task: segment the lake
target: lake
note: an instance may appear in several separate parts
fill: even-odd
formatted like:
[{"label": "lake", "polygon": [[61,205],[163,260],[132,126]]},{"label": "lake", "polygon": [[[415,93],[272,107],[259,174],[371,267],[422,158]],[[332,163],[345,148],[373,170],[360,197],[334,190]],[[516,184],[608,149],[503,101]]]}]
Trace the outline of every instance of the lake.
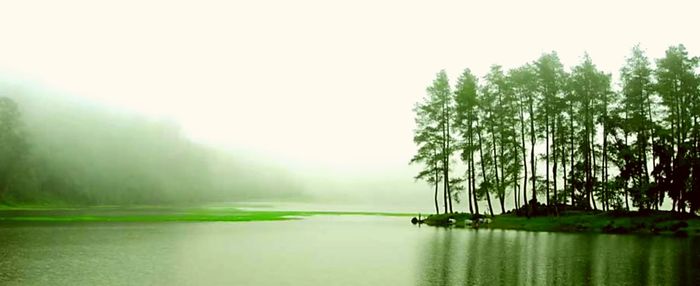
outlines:
[{"label": "lake", "polygon": [[555,233],[492,230],[446,229],[411,225],[406,217],[356,216],[314,216],[298,220],[254,222],[66,223],[22,223],[0,224],[0,284],[5,285],[542,285],[547,284],[570,285],[700,285],[700,240],[696,238]]}]

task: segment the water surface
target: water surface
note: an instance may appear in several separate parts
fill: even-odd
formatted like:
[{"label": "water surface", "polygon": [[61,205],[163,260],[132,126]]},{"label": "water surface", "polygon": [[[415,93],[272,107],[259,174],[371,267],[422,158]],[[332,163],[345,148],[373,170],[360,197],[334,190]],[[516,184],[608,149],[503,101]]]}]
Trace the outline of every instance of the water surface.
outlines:
[{"label": "water surface", "polygon": [[0,284],[7,285],[542,285],[547,284],[570,285],[700,285],[700,241],[696,238],[524,232],[520,231],[448,229],[411,226],[405,217],[347,216],[315,216],[299,220],[256,222],[119,223],[22,223],[0,224]]}]

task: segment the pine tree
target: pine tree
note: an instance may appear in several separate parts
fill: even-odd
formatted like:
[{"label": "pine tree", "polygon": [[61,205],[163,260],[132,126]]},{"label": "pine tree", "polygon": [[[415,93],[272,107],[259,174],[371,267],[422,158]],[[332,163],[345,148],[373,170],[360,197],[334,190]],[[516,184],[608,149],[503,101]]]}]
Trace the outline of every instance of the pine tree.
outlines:
[{"label": "pine tree", "polygon": [[477,99],[478,82],[476,78],[469,69],[465,69],[457,82],[454,94],[455,107],[454,114],[454,122],[453,126],[461,137],[461,141],[459,145],[461,150],[461,159],[466,165],[467,194],[469,198],[469,207],[471,213],[479,213],[478,200],[476,195],[474,163],[474,153],[476,149],[474,142],[474,125],[476,120],[478,104]]}]

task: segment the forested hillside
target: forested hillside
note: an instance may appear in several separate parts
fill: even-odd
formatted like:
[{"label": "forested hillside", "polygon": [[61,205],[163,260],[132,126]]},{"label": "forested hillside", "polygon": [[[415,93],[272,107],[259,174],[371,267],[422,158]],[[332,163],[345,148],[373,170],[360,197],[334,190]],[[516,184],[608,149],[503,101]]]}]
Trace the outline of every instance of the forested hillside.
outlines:
[{"label": "forested hillside", "polygon": [[300,187],[282,168],[248,159],[242,154],[237,155],[207,147],[188,140],[174,122],[152,119],[121,110],[111,109],[98,104],[67,96],[60,96],[9,85],[0,86],[0,204],[146,204],[244,200],[271,198],[286,198],[300,196]]}]

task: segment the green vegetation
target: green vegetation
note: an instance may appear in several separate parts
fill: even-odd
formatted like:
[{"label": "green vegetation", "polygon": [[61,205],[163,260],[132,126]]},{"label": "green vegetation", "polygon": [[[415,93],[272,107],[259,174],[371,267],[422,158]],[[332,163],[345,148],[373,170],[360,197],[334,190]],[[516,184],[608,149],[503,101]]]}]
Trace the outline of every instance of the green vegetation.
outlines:
[{"label": "green vegetation", "polygon": [[464,226],[465,222],[469,220],[475,219],[476,216],[466,213],[453,212],[455,213],[448,213],[431,215],[421,222],[432,226],[449,226],[455,224],[460,226]]},{"label": "green vegetation", "polygon": [[[656,60],[654,67],[639,46],[634,47],[621,70],[619,81],[615,82],[611,75],[598,69],[586,53],[578,65],[566,70],[555,52],[547,53],[531,63],[506,71],[494,64],[481,83],[467,68],[460,76],[454,89],[450,85],[445,70],[438,72],[424,99],[415,105],[416,125],[414,140],[419,150],[411,162],[424,167],[415,178],[429,183],[434,194],[435,212],[439,215],[438,194],[442,184],[443,215],[453,213],[452,200],[468,199],[469,213],[480,214],[479,203],[485,200],[489,214],[493,215],[492,196],[498,200],[501,214],[506,213],[505,200],[511,198],[517,214],[525,216],[558,215],[563,211],[603,211],[660,210],[666,198],[671,200],[670,209],[675,212],[697,215],[700,209],[700,58],[689,56],[683,44],[668,48],[664,57]],[[601,228],[597,223],[592,228]]]},{"label": "green vegetation", "polygon": [[248,210],[227,207],[223,208],[177,208],[149,206],[145,207],[105,207],[71,208],[23,207],[0,208],[0,222],[159,222],[182,221],[227,221],[231,222],[252,221],[266,221],[287,220],[316,215],[354,215],[377,216],[395,216],[408,217],[412,214],[398,213],[370,212],[346,212],[324,211],[276,211]]},{"label": "green vegetation", "polygon": [[[489,218],[488,223],[481,223],[478,228],[522,230],[533,231],[568,232],[586,232],[624,234],[630,233],[641,234],[664,234],[681,236],[690,235],[700,235],[700,219],[696,217],[673,212],[655,211],[647,213],[629,212],[624,211],[616,212],[572,212],[556,216],[541,216],[528,218],[511,214],[497,215]],[[463,227],[470,226],[473,216],[466,213],[454,213],[448,214],[432,215],[425,219],[426,224],[436,226],[448,226]]]}]

